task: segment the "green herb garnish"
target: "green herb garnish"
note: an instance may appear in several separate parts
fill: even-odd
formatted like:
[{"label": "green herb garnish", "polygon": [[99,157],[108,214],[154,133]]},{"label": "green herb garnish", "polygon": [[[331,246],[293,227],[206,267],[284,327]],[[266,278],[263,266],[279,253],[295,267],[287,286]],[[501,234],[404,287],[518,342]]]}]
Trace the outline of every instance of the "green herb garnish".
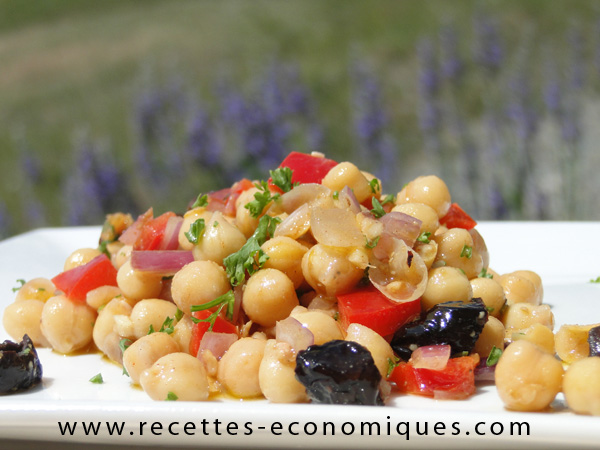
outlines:
[{"label": "green herb garnish", "polygon": [[21,288],[26,282],[24,279],[17,279],[16,282],[20,284],[20,286],[12,288],[12,292],[16,292],[20,290]]},{"label": "green herb garnish", "polygon": [[488,313],[492,313],[495,309],[494,307],[490,306],[486,306],[486,311],[487,309]]},{"label": "green herb garnish", "polygon": [[99,373],[89,379],[90,382],[96,384],[103,384],[103,378],[101,373]]},{"label": "green herb garnish", "polygon": [[235,296],[232,289],[226,293],[207,303],[200,305],[191,305],[191,312],[203,311],[218,306],[218,309],[216,310],[205,319],[200,319],[193,317],[192,318],[193,323],[207,322],[210,324],[207,331],[212,331],[216,320],[222,311],[226,306],[226,315],[229,320],[232,320],[233,316],[233,309],[235,301]]},{"label": "green herb garnish", "polygon": [[398,365],[400,361],[400,358],[393,356],[392,358],[388,358],[387,360],[388,364],[387,374],[386,378],[389,378],[393,371]]},{"label": "green herb garnish", "polygon": [[279,198],[281,194],[272,194],[269,188],[267,181],[264,180],[254,184],[260,190],[254,194],[254,200],[246,204],[244,207],[249,210],[251,217],[257,218],[261,215],[263,210],[270,202]]},{"label": "green herb garnish", "polygon": [[373,178],[369,183],[370,188],[372,193],[375,194],[380,191],[381,187],[378,179],[377,178]]},{"label": "green herb garnish", "polygon": [[198,244],[200,238],[203,234],[205,227],[205,222],[203,218],[199,218],[191,224],[189,230],[186,232],[184,234],[190,243],[194,244]]},{"label": "green herb garnish", "polygon": [[195,202],[193,203],[192,208],[202,207],[206,207],[208,204],[208,196],[209,195],[200,193],[197,198]]},{"label": "green herb garnish", "polygon": [[486,361],[486,366],[490,367],[496,364],[497,364],[499,359],[502,354],[502,350],[494,346],[493,346],[491,351],[490,352]]},{"label": "green herb garnish", "polygon": [[224,258],[223,263],[231,283],[234,286],[241,284],[245,279],[246,271],[250,275],[259,270],[268,259],[268,255],[261,249],[261,245],[270,237],[272,237],[276,226],[280,221],[278,218],[273,218],[265,214],[259,221],[258,226],[253,235],[247,241],[240,250]]},{"label": "green herb garnish", "polygon": [[388,203],[395,203],[395,196],[391,194],[387,194],[381,202],[381,205],[384,205]]},{"label": "green herb garnish", "polygon": [[184,314],[184,312],[178,308],[177,309],[175,316],[175,320],[178,322],[183,318]]},{"label": "green herb garnish", "polygon": [[372,200],[373,209],[371,211],[373,215],[377,218],[381,218],[382,216],[386,214],[386,213],[381,204],[377,199],[373,197]]},{"label": "green herb garnish", "polygon": [[381,236],[377,236],[372,240],[370,241],[369,239],[365,237],[366,241],[366,245],[365,246],[370,249],[374,248],[377,244]]},{"label": "green herb garnish", "polygon": [[589,282],[592,283],[600,283],[600,276],[595,279],[590,279]]},{"label": "green herb garnish", "polygon": [[122,353],[124,353],[127,348],[131,345],[131,340],[127,338],[124,338],[120,340],[119,345],[120,350],[121,348]]},{"label": "green herb garnish", "polygon": [[334,200],[338,200],[339,198],[339,190],[338,192],[337,190],[333,192],[333,198]]},{"label": "green herb garnish", "polygon": [[466,257],[467,259],[471,259],[472,257],[472,247],[465,244],[462,249],[460,255],[460,257]]},{"label": "green herb garnish", "polygon": [[422,232],[417,239],[417,241],[422,243],[426,244],[430,243],[430,240],[431,232]]},{"label": "green herb garnish", "polygon": [[271,178],[274,185],[278,187],[284,192],[288,192],[296,185],[292,183],[292,172],[291,168],[287,167],[282,167],[277,169],[270,171]]},{"label": "green herb garnish", "polygon": [[170,391],[169,391],[166,398],[166,401],[174,401],[178,400],[178,396],[174,393]]},{"label": "green herb garnish", "polygon": [[487,268],[483,267],[481,271],[478,276],[480,278],[486,278],[493,279],[493,275],[487,272]]}]

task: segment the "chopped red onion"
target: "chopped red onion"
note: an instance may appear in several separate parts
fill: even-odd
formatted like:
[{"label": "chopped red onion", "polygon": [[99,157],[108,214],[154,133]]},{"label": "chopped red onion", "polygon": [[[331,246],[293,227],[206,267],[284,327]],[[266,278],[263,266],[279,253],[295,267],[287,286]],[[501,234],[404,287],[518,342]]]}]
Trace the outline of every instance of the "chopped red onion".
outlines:
[{"label": "chopped red onion", "polygon": [[481,363],[476,366],[474,371],[475,381],[495,381],[495,373],[496,365],[488,366],[487,367],[486,360],[482,360]]},{"label": "chopped red onion", "polygon": [[420,229],[422,221],[407,214],[397,211],[392,211],[382,216],[379,220],[384,226],[384,233],[389,233],[394,237],[403,240],[409,247],[413,247],[420,234]]},{"label": "chopped red onion", "polygon": [[289,343],[292,349],[296,352],[303,350],[314,344],[314,335],[310,330],[302,325],[299,321],[291,317],[285,319],[276,323],[275,332],[277,341]]},{"label": "chopped red onion", "polygon": [[352,212],[355,214],[357,214],[361,212],[360,204],[357,199],[352,189],[346,186],[338,193],[338,200]]},{"label": "chopped red onion", "polygon": [[451,354],[451,349],[450,345],[433,345],[431,346],[427,346],[419,347],[411,353],[410,362],[415,369],[426,369],[438,371],[444,370],[446,367]]},{"label": "chopped red onion", "polygon": [[237,334],[231,333],[207,332],[202,336],[199,346],[198,355],[199,357],[204,350],[210,350],[213,355],[218,359],[222,357],[232,344],[238,340]]},{"label": "chopped red onion", "polygon": [[141,233],[141,229],[146,222],[153,217],[153,208],[149,208],[145,213],[140,215],[133,224],[128,227],[121,235],[119,238],[119,241],[126,245],[134,245]]},{"label": "chopped red onion", "polygon": [[192,251],[178,250],[158,250],[142,251],[134,250],[131,254],[131,264],[133,269],[149,273],[153,273],[159,275],[168,276],[174,274],[187,264],[194,261],[194,259]]},{"label": "chopped red onion", "polygon": [[243,285],[238,285],[233,288],[234,296],[234,301],[233,312],[231,322],[235,324],[238,322],[238,318],[240,313],[241,304],[243,296]]},{"label": "chopped red onion", "polygon": [[179,242],[178,240],[179,232],[183,222],[183,217],[178,216],[174,216],[169,218],[166,225],[164,234],[160,245],[158,250],[177,250],[179,247]]},{"label": "chopped red onion", "polygon": [[331,190],[322,184],[314,183],[305,183],[297,186],[293,189],[281,195],[280,199],[271,206],[268,214],[273,215],[279,214],[283,212],[290,214],[302,205],[310,202],[316,198],[331,195]]}]

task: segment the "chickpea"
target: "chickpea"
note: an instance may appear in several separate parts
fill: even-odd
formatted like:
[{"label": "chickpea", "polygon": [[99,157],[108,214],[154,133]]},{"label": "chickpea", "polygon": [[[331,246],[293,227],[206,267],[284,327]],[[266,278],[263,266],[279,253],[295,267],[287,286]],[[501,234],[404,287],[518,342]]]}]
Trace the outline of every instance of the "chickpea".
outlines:
[{"label": "chickpea", "polygon": [[530,341],[520,340],[509,345],[504,351],[498,362],[495,372],[495,380],[498,393],[507,408],[520,411],[539,411],[547,408],[561,390],[563,374],[562,363]]},{"label": "chickpea", "polygon": [[191,315],[191,306],[207,303],[228,292],[231,288],[228,278],[225,271],[222,266],[212,261],[195,261],[188,264],[176,273],[172,280],[171,292],[174,301],[178,308],[188,315]]},{"label": "chickpea", "polygon": [[316,310],[312,310],[310,311],[303,307],[299,306],[293,309],[290,316],[296,319],[312,332],[314,336],[314,344],[319,345],[323,344],[332,340],[343,339],[343,334],[338,322],[329,315],[327,313]]},{"label": "chickpea", "polygon": [[502,275],[498,280],[504,290],[508,305],[519,303],[529,303],[535,305],[541,305],[543,297],[543,291],[540,277],[532,271],[517,271],[508,274]]},{"label": "chickpea", "polygon": [[421,233],[427,232],[433,235],[439,227],[439,219],[437,213],[432,207],[422,203],[404,203],[395,206],[392,210],[404,213],[421,221]]},{"label": "chickpea", "polygon": [[392,348],[386,340],[373,330],[361,324],[353,323],[348,326],[345,340],[355,342],[363,346],[369,350],[380,373],[384,380],[386,379],[389,366],[389,360],[394,361],[394,354]]},{"label": "chickpea", "polygon": [[554,319],[552,311],[548,305],[540,305],[536,306],[528,303],[518,303],[512,305],[507,308],[503,315],[502,320],[505,326],[506,332],[506,337],[510,338],[513,332],[519,332],[519,331],[529,327],[535,323],[539,323],[547,327],[552,330],[554,326]]},{"label": "chickpea", "polygon": [[217,379],[227,390],[231,394],[240,398],[250,398],[260,396],[262,392],[260,388],[259,377],[259,369],[264,353],[267,340],[248,337],[235,341],[218,362]]},{"label": "chickpea", "polygon": [[189,348],[190,341],[192,336],[193,322],[188,315],[184,315],[177,323],[174,328],[173,337],[178,344],[181,351],[186,353],[190,353]]},{"label": "chickpea", "polygon": [[3,316],[3,325],[8,334],[16,341],[20,341],[26,333],[36,346],[50,347],[49,342],[41,332],[40,323],[44,302],[36,299],[27,299],[10,304],[5,308]]},{"label": "chickpea", "polygon": [[493,279],[481,277],[483,278],[474,278],[470,280],[473,298],[481,298],[487,308],[490,315],[496,318],[500,318],[504,306],[506,301],[503,288],[498,282]]},{"label": "chickpea", "polygon": [[35,278],[28,281],[18,290],[15,298],[15,302],[34,299],[44,302],[53,297],[56,290],[56,288],[52,282],[45,278]]},{"label": "chickpea", "polygon": [[589,346],[588,342],[589,330],[600,325],[600,324],[594,324],[590,325],[562,325],[555,335],[555,344],[556,352],[560,359],[567,363],[571,363],[589,356]]},{"label": "chickpea", "polygon": [[83,265],[89,262],[101,254],[100,250],[92,248],[82,248],[75,251],[68,256],[64,264],[63,270],[66,271]]},{"label": "chickpea", "polygon": [[492,316],[488,316],[488,320],[485,325],[478,339],[475,344],[473,351],[478,354],[483,359],[487,358],[494,347],[503,350],[504,346],[505,331],[504,326],[500,320]]},{"label": "chickpea", "polygon": [[435,261],[437,255],[438,247],[437,242],[431,239],[429,243],[416,242],[414,246],[414,250],[420,255],[424,263],[428,270],[430,269]]},{"label": "chickpea", "polygon": [[263,266],[263,268],[271,268],[279,270],[286,274],[294,284],[294,288],[298,289],[304,281],[304,277],[302,271],[302,258],[308,249],[300,243],[289,237],[280,236],[267,240],[261,247],[263,251],[267,254],[269,258]]},{"label": "chickpea", "polygon": [[564,377],[563,384],[563,390],[567,404],[574,411],[579,414],[590,414],[594,416],[600,416],[600,357],[589,357],[576,361],[569,366]]},{"label": "chickpea", "polygon": [[525,340],[532,342],[547,352],[554,355],[555,351],[555,337],[553,332],[548,327],[539,323],[535,323],[527,328],[519,330],[518,332],[513,332],[511,337],[512,341]]},{"label": "chickpea", "polygon": [[133,246],[129,245],[124,245],[118,252],[114,254],[111,260],[116,269],[119,270],[126,262],[130,260],[131,254],[133,250]]},{"label": "chickpea", "polygon": [[246,238],[242,232],[234,225],[230,224],[219,211],[215,211],[206,223],[203,235],[200,238],[198,244],[194,246],[193,251],[195,260],[209,260],[221,264],[226,256],[236,252],[246,243]]},{"label": "chickpea", "polygon": [[436,262],[440,261],[444,261],[445,265],[455,267],[464,271],[468,279],[477,278],[483,267],[483,260],[480,254],[475,250],[473,240],[470,234],[467,230],[460,228],[452,228],[436,238],[438,245],[438,249],[436,258]]},{"label": "chickpea", "polygon": [[133,269],[130,261],[126,261],[120,268],[117,273],[117,283],[124,296],[133,300],[139,300],[147,298],[154,298],[158,297],[162,289],[162,277],[160,276],[147,274]]},{"label": "chickpea", "polygon": [[108,357],[115,362],[122,363],[122,351],[119,345],[121,340],[125,338],[133,338],[133,336],[123,336],[118,334],[116,330],[116,324],[115,317],[120,316],[129,316],[132,310],[130,303],[124,297],[118,297],[111,300],[99,313],[93,328],[93,340],[97,348],[103,352]]},{"label": "chickpea", "polygon": [[174,394],[178,401],[203,401],[208,399],[209,393],[209,384],[204,364],[198,359],[186,353],[176,352],[161,357],[148,369],[143,372],[140,377],[140,384],[144,390],[153,400],[162,401],[167,400],[170,394]]},{"label": "chickpea", "polygon": [[54,350],[66,354],[85,347],[92,341],[92,334],[96,313],[91,308],[84,304],[74,302],[62,295],[53,297],[45,303],[42,311],[40,328],[43,334]]},{"label": "chickpea", "polygon": [[435,210],[439,218],[444,217],[450,207],[451,201],[451,197],[445,182],[433,174],[428,176],[421,176],[408,183],[398,194],[396,198],[396,205],[407,203],[422,203],[427,205]]},{"label": "chickpea", "polygon": [[123,354],[123,365],[134,384],[139,384],[141,374],[152,366],[157,360],[163,356],[180,351],[178,344],[170,335],[162,332],[157,332],[141,337],[128,347]]},{"label": "chickpea", "polygon": [[364,270],[356,266],[349,261],[350,249],[326,246],[321,244],[316,244],[304,254],[302,261],[302,272],[305,279],[310,286],[319,293],[326,295],[331,297],[352,289],[364,274]]},{"label": "chickpea", "polygon": [[255,231],[258,225],[259,219],[251,216],[249,209],[245,208],[245,205],[255,200],[254,194],[260,191],[254,187],[242,192],[236,201],[236,213],[235,224],[239,230],[243,233],[246,238],[249,238]]},{"label": "chickpea", "polygon": [[273,327],[278,320],[282,320],[289,316],[290,313],[299,303],[292,281],[282,271],[267,268],[257,271],[249,278],[243,291],[242,306],[246,314],[251,320],[265,327]]},{"label": "chickpea", "polygon": [[117,296],[122,295],[121,291],[118,287],[114,286],[107,285],[105,286],[101,286],[92,290],[87,293],[86,298],[86,302],[92,309],[97,310],[101,307],[105,305],[111,300]]},{"label": "chickpea", "polygon": [[262,360],[259,367],[259,386],[264,396],[270,401],[274,403],[294,403],[307,402],[308,399],[305,388],[295,377],[296,356],[288,343],[277,342],[273,339],[269,339],[266,343]]},{"label": "chickpea", "polygon": [[470,282],[463,272],[456,268],[452,267],[439,267],[429,271],[427,286],[424,293],[421,298],[421,304],[423,311],[427,311],[437,304],[450,301],[460,301],[467,302],[471,300],[472,296],[472,290]]},{"label": "chickpea", "polygon": [[201,218],[205,221],[205,223],[209,221],[213,213],[209,211],[202,207],[198,207],[186,212],[184,216],[182,224],[178,234],[178,238],[179,246],[184,250],[191,250],[194,248],[194,244],[190,242],[185,233],[189,232],[191,225],[197,220]]},{"label": "chickpea", "polygon": [[332,168],[322,180],[322,184],[333,191],[340,191],[346,186],[353,190],[355,196],[359,203],[361,203],[373,195],[373,192],[368,180],[358,168],[353,164],[349,162],[342,162]]},{"label": "chickpea", "polygon": [[175,318],[177,310],[177,306],[171,302],[159,299],[145,299],[136,303],[131,312],[130,316],[133,326],[134,337],[138,339],[147,335],[151,326],[153,330],[158,332],[167,318]]}]

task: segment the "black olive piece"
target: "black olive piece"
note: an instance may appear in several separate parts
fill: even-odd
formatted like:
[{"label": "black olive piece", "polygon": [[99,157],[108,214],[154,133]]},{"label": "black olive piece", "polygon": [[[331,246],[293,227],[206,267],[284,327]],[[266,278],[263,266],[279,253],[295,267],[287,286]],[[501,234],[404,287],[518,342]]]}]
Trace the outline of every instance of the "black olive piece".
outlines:
[{"label": "black olive piece", "polygon": [[589,330],[588,338],[589,350],[589,356],[600,356],[600,325]]},{"label": "black olive piece", "polygon": [[379,387],[381,376],[369,351],[359,344],[351,341],[334,340],[321,345],[313,345],[297,354],[295,373],[298,380],[305,386],[308,395],[313,403],[367,405],[382,406],[384,403],[380,394]]},{"label": "black olive piece", "polygon": [[42,367],[32,341],[26,333],[21,342],[17,343],[8,340],[0,344],[0,394],[12,393],[30,388],[40,383],[42,379]]},{"label": "black olive piece", "polygon": [[426,313],[424,318],[407,324],[398,329],[392,338],[391,345],[398,356],[407,362],[413,352],[417,347],[433,345],[450,345],[452,354],[471,352],[488,318],[488,311],[480,298],[475,298],[468,302],[453,301],[437,304]]}]

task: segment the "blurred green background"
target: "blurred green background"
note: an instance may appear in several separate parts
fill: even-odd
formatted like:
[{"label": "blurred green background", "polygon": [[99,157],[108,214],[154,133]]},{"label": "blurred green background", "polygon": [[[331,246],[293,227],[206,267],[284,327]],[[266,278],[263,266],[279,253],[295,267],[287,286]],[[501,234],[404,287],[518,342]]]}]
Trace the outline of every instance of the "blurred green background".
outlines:
[{"label": "blurred green background", "polygon": [[0,1],[0,238],[36,227],[101,223],[103,214],[120,208],[138,213],[148,208],[181,211],[198,192],[225,187],[242,176],[263,178],[290,151],[322,151],[332,158],[349,159],[384,178],[384,190],[394,193],[414,176],[433,172],[445,178],[455,199],[478,219],[600,219],[598,156],[600,105],[600,5],[593,1],[476,1],[242,0],[196,1],[74,0]]}]

